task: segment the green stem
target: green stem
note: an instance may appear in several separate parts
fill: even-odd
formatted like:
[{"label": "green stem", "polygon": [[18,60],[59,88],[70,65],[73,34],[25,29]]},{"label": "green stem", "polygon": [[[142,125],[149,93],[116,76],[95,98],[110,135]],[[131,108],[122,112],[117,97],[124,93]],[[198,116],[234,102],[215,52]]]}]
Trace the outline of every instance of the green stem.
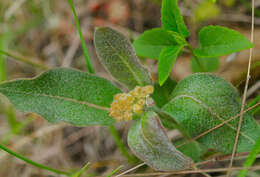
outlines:
[{"label": "green stem", "polygon": [[84,173],[89,166],[91,164],[89,162],[83,166],[79,171],[75,173],[72,177],[80,177],[83,173],[83,171]]},{"label": "green stem", "polygon": [[72,174],[71,173],[55,169],[52,168],[38,163],[26,158],[26,157],[23,156],[12,151],[6,147],[2,145],[0,145],[0,149],[1,149],[14,156],[19,159],[24,161],[29,164],[34,165],[32,166],[38,167],[42,169],[50,171],[54,173],[68,176]]},{"label": "green stem", "polygon": [[114,170],[108,175],[106,176],[108,177],[112,177],[116,172],[120,170],[123,166],[119,165],[121,166],[118,167]]},{"label": "green stem", "polygon": [[122,141],[118,133],[118,132],[112,124],[109,128],[110,132],[110,133],[112,136],[115,142],[121,153],[128,161],[128,162],[135,163],[137,160],[138,159],[134,156],[129,154],[128,151]]},{"label": "green stem", "polygon": [[195,54],[194,50],[190,44],[188,44],[187,48],[190,50],[197,63],[200,68],[200,69],[202,72],[206,72],[206,70],[203,66],[199,59]]},{"label": "green stem", "polygon": [[1,56],[0,54],[0,82],[4,81],[5,79],[6,81],[6,76],[5,63],[5,59],[2,54]]},{"label": "green stem", "polygon": [[43,64],[34,62],[34,61],[29,60],[24,57],[18,56],[10,52],[5,51],[0,49],[0,53],[10,57],[15,60],[20,62],[28,64],[32,66],[40,68],[46,70],[50,68],[48,67]]},{"label": "green stem", "polygon": [[85,42],[80,26],[80,25],[76,12],[75,8],[73,4],[72,0],[68,0],[68,2],[71,8],[75,19],[76,25],[77,28],[79,33],[82,46],[83,50],[83,52],[87,66],[89,73],[94,73],[94,68],[91,62],[88,52]]}]

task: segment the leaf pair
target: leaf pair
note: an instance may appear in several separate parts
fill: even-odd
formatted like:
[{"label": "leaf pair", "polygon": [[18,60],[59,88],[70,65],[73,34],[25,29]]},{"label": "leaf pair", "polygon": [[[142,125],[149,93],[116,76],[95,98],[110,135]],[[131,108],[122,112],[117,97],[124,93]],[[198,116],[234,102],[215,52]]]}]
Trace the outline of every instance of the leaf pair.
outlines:
[{"label": "leaf pair", "polygon": [[166,81],[171,71],[173,65],[178,56],[183,48],[187,43],[185,40],[186,37],[189,36],[189,32],[184,22],[179,9],[177,0],[163,0],[162,5],[161,15],[162,23],[162,28],[157,28],[144,32],[133,44],[136,52],[139,56],[148,57],[154,59],[159,59],[158,67],[158,71],[159,83],[161,85]]},{"label": "leaf pair", "polygon": [[253,47],[253,44],[237,31],[227,28],[219,26],[208,26],[201,29],[199,33],[199,45],[195,50],[186,42],[185,38],[189,36],[189,32],[184,22],[179,9],[177,0],[163,0],[162,3],[161,17],[162,23],[162,28],[157,28],[146,31],[136,39],[133,44],[137,55],[154,59],[159,59],[158,66],[158,76],[159,84],[162,85],[167,79],[171,71],[173,65],[175,61],[180,54],[183,47],[187,46],[189,50],[191,50],[193,57],[191,61],[191,68],[193,72],[209,72],[216,71],[219,64],[218,57],[236,52]]}]

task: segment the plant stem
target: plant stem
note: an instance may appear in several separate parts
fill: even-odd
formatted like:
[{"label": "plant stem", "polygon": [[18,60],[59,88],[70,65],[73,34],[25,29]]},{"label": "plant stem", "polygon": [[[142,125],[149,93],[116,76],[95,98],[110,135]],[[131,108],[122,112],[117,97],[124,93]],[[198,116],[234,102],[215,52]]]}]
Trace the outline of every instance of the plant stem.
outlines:
[{"label": "plant stem", "polygon": [[123,167],[124,166],[119,165],[121,166],[118,167],[114,170],[108,175],[107,176],[107,177],[111,177]]},{"label": "plant stem", "polygon": [[136,162],[137,162],[137,158],[134,156],[129,154],[128,151],[122,141],[120,137],[118,132],[112,124],[109,128],[110,132],[110,133],[112,136],[115,142],[121,153],[128,161],[129,162],[133,163]]},{"label": "plant stem", "polygon": [[79,171],[75,173],[72,177],[80,177],[83,173],[83,171],[84,173],[89,166],[91,164],[89,162],[83,166]]},{"label": "plant stem", "polygon": [[14,156],[19,159],[24,161],[29,164],[34,165],[32,166],[38,167],[45,170],[50,171],[54,173],[68,176],[72,174],[71,173],[64,171],[59,170],[43,165],[38,163],[26,158],[26,157],[23,156],[12,151],[6,147],[2,145],[0,145],[0,149],[1,149]]},{"label": "plant stem", "polygon": [[5,80],[6,80],[6,75],[5,64],[5,60],[4,56],[0,54],[0,82],[1,82]]},{"label": "plant stem", "polygon": [[8,51],[9,52],[5,51],[4,51],[0,49],[0,53],[10,57],[15,60],[17,61],[21,61],[20,62],[28,64],[32,66],[40,68],[46,70],[50,68],[48,67],[43,64],[39,63],[29,60],[24,57],[18,56]]},{"label": "plant stem", "polygon": [[199,67],[202,72],[206,72],[206,70],[202,64],[199,59],[195,54],[194,50],[190,44],[188,44],[187,48],[189,49],[196,61]]},{"label": "plant stem", "polygon": [[[4,55],[1,55],[0,53],[0,82],[5,81],[7,77],[6,74],[6,63]],[[5,49],[7,46],[7,44],[5,44],[9,41],[7,41],[5,36],[7,36],[7,34],[5,31],[2,35],[2,37],[0,39],[0,50],[3,49]]]},{"label": "plant stem", "polygon": [[75,8],[73,4],[72,0],[68,0],[68,2],[70,6],[74,16],[76,24],[76,26],[78,30],[82,46],[83,50],[83,52],[85,59],[86,63],[89,73],[94,73],[94,68],[91,62],[88,52],[85,42],[80,26],[80,25],[76,12]]}]

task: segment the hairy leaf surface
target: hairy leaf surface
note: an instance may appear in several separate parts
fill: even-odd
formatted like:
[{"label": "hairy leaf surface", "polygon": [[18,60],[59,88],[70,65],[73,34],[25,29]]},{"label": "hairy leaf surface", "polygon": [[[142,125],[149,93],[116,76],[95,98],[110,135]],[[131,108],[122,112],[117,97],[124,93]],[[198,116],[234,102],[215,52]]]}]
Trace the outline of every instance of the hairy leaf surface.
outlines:
[{"label": "hairy leaf surface", "polygon": [[195,54],[200,57],[216,57],[231,54],[235,52],[238,52],[242,50],[248,49],[253,47],[253,44],[246,38],[243,35],[236,31],[225,27],[219,26],[207,26],[203,28],[202,28],[199,34],[200,47],[196,49],[195,50]]},{"label": "hairy leaf surface", "polygon": [[118,32],[110,28],[106,27],[104,28],[100,28],[96,29],[94,37],[95,48],[101,62],[114,78],[129,89],[133,89],[134,87],[138,85],[140,86],[149,85],[152,83],[150,75],[148,70],[142,66],[139,60],[136,56],[134,52],[133,48],[131,44],[127,38]]},{"label": "hairy leaf surface", "polygon": [[108,110],[113,99],[113,95],[122,92],[118,88],[109,81],[99,77],[76,70],[70,69],[60,68],[58,69],[54,69],[46,72],[33,79],[16,80],[4,83],[0,85],[0,92],[9,98],[9,99],[18,110],[25,112],[34,112],[51,122],[64,121],[78,126],[93,125],[111,125],[114,121],[108,114]]},{"label": "hairy leaf surface", "polygon": [[157,170],[164,171],[181,170],[186,169],[191,167],[192,161],[191,159],[185,156],[176,149],[173,145],[168,139],[167,135],[165,133],[160,121],[155,113],[151,111],[144,113],[142,118],[135,121],[131,127],[128,136],[128,143],[132,151],[141,159],[147,164],[153,168]]},{"label": "hairy leaf surface", "polygon": [[[210,74],[197,73],[190,76],[179,82],[172,93],[170,102],[163,107],[163,109],[174,117],[186,130],[191,137],[195,137],[228,119],[238,114],[239,114],[241,107],[239,95],[234,87],[229,83],[220,77]],[[236,119],[206,135],[198,139],[199,142],[205,145],[209,148],[212,148],[224,153],[231,153],[235,139],[239,118]],[[244,116],[239,140],[237,150],[237,152],[245,152],[250,151],[260,133],[260,126],[251,115],[246,113]]]}]

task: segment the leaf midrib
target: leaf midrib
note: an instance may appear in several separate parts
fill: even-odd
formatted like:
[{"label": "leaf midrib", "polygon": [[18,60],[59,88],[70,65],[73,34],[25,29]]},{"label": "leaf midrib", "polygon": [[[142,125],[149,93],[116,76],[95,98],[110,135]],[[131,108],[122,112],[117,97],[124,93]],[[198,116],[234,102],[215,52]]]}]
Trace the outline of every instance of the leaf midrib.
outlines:
[{"label": "leaf midrib", "polygon": [[53,98],[65,101],[69,101],[75,103],[88,106],[89,107],[90,107],[101,110],[108,111],[109,111],[109,108],[107,107],[102,106],[91,103],[85,101],[81,101],[74,99],[60,96],[54,95],[43,94],[33,93],[28,93],[24,92],[14,91],[10,89],[4,88],[0,88],[0,93],[2,89],[4,91],[6,92],[20,94],[29,95],[33,96],[46,97]]},{"label": "leaf midrib", "polygon": [[124,59],[125,58],[121,56],[118,52],[112,45],[109,41],[105,41],[115,52],[119,57],[119,59],[120,57],[122,61],[130,71],[136,80],[139,85],[143,85],[142,81],[141,81],[135,73],[133,69],[131,67]]},{"label": "leaf midrib", "polygon": [[[202,106],[211,114],[215,117],[217,117],[220,121],[224,122],[222,121],[226,121],[222,118],[214,111],[207,105],[200,100],[192,96],[188,95],[179,95],[177,96],[170,101],[171,102],[179,98],[189,98],[196,102]],[[251,138],[242,131],[240,131],[240,135],[247,139],[254,144],[256,143],[255,140]],[[229,123],[225,123],[225,125],[226,125],[232,129],[236,131],[237,129],[230,124]]]}]

